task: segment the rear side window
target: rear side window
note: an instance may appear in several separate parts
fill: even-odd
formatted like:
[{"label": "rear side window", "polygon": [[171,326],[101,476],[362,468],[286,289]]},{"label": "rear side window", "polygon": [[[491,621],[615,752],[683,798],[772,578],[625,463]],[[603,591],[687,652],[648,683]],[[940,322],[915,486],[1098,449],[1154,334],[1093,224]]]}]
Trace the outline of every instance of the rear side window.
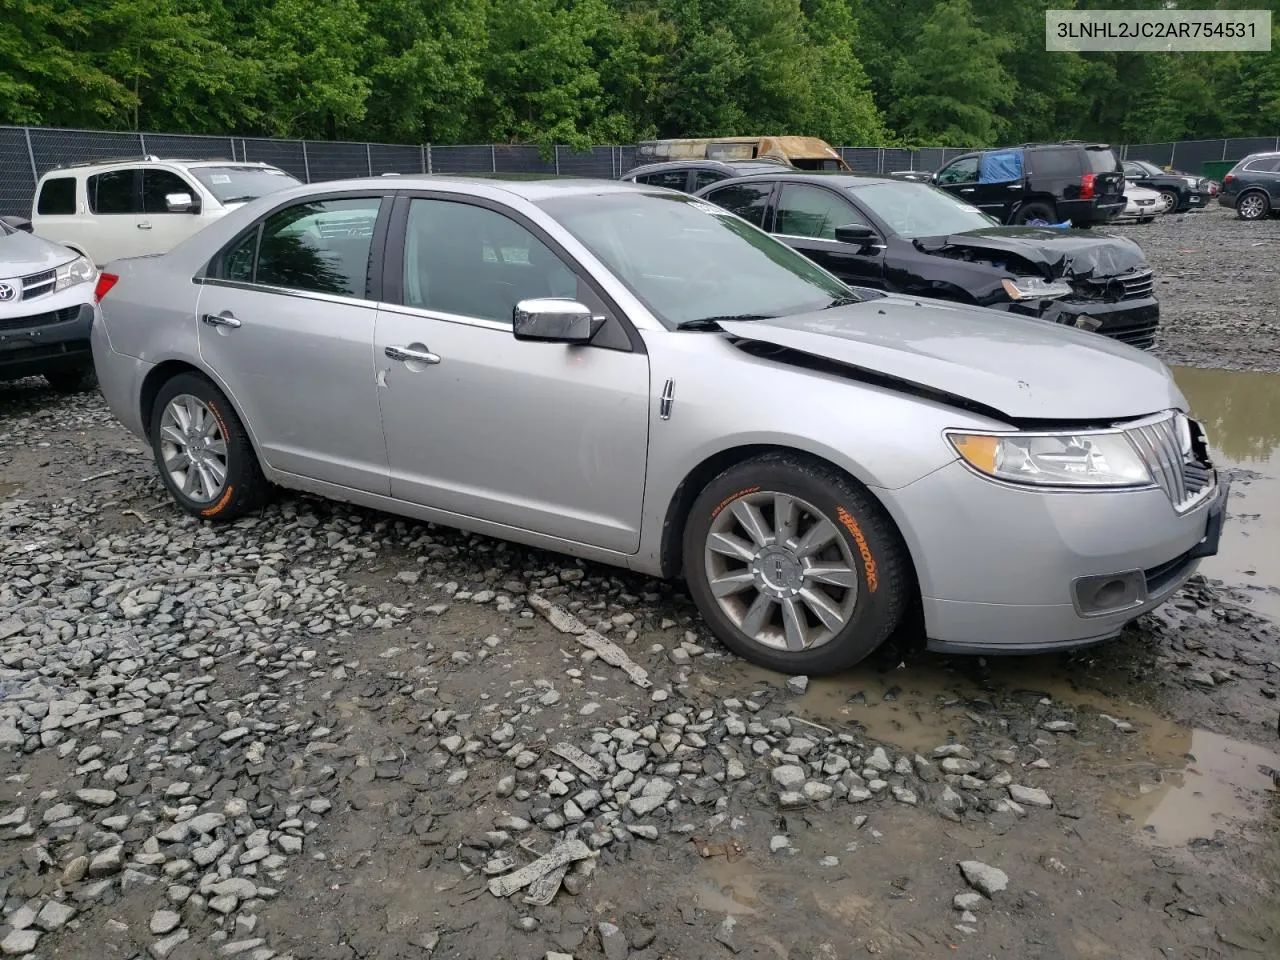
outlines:
[{"label": "rear side window", "polygon": [[728,185],[707,195],[707,199],[753,224],[763,229],[765,216],[773,184],[769,182]]},{"label": "rear side window", "polygon": [[1250,172],[1275,172],[1280,171],[1280,157],[1264,157],[1249,162],[1245,165],[1244,169]]},{"label": "rear side window", "polygon": [[135,178],[135,170],[119,170],[91,176],[87,182],[90,211],[95,214],[112,215],[139,213],[134,190]]},{"label": "rear side window", "polygon": [[1086,149],[1085,153],[1088,160],[1090,172],[1097,173],[1113,172],[1119,169],[1120,165],[1113,151],[1109,149]]},{"label": "rear side window", "polygon": [[688,174],[686,170],[671,170],[648,175],[644,180],[651,185],[687,192]]},{"label": "rear side window", "polygon": [[37,214],[50,216],[75,214],[76,210],[76,181],[74,177],[58,177],[46,180],[41,189],[37,207]]},{"label": "rear side window", "polygon": [[[1026,156],[1030,172],[1036,176],[1050,178],[1077,178],[1082,174],[1080,150],[1068,148],[1031,151],[1027,151]],[[1114,169],[1114,155],[1110,155],[1112,165],[1109,169]]]}]

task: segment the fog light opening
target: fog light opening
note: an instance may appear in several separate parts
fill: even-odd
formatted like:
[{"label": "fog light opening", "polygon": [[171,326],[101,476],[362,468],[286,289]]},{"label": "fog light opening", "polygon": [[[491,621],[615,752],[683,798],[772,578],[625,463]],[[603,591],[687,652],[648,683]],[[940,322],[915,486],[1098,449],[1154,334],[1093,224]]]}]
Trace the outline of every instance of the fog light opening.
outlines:
[{"label": "fog light opening", "polygon": [[1144,604],[1148,599],[1145,576],[1141,570],[1080,578],[1073,585],[1073,600],[1078,613],[1084,617],[1099,616],[1116,613]]}]

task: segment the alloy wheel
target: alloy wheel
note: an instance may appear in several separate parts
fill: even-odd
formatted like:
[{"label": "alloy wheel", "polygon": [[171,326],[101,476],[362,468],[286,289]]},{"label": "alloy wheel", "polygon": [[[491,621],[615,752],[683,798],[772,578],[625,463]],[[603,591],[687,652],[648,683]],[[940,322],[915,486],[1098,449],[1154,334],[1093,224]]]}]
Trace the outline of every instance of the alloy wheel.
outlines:
[{"label": "alloy wheel", "polygon": [[174,485],[185,496],[195,502],[212,502],[223,492],[228,474],[227,440],[218,418],[204,401],[189,394],[179,394],[168,403],[162,415],[160,431],[160,446],[163,465]]},{"label": "alloy wheel", "polygon": [[744,635],[764,647],[787,652],[807,651],[830,642],[850,621],[858,600],[858,575],[853,553],[834,522],[809,502],[780,492],[758,491],[736,499],[713,519],[705,541],[705,568],[710,591],[724,614]]},{"label": "alloy wheel", "polygon": [[1177,200],[1176,196],[1169,192],[1161,192],[1159,202],[1160,212],[1167,214],[1172,212],[1176,209]]},{"label": "alloy wheel", "polygon": [[1250,194],[1239,201],[1239,213],[1245,219],[1256,219],[1262,216],[1265,208],[1265,204],[1262,198],[1256,194]]}]

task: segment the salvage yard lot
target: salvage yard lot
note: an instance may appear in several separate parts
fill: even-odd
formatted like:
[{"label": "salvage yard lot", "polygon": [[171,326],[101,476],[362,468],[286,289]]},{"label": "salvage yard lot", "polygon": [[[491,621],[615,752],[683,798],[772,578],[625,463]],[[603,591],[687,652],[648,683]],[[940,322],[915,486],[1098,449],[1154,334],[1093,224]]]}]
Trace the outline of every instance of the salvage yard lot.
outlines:
[{"label": "salvage yard lot", "polygon": [[[1072,655],[1004,659],[948,658],[923,652],[908,636],[848,675],[806,683],[747,667],[713,642],[679,587],[566,558],[309,498],[283,494],[258,517],[220,529],[177,513],[139,442],[114,423],[95,394],[66,400],[33,381],[0,386],[0,882],[5,898],[0,950],[44,957],[457,958],[704,958],[992,957],[1028,959],[1276,956],[1280,846],[1275,797],[1280,630],[1251,609],[1259,594],[1199,579],[1118,641]],[[1156,269],[1165,325],[1159,353],[1175,364],[1280,371],[1280,221],[1246,225],[1217,209],[1114,230],[1139,241]],[[546,906],[493,895],[489,876],[534,862],[568,833],[587,845]],[[534,609],[540,597],[612,641],[645,673],[640,684]],[[1248,425],[1275,447],[1275,426]]]}]

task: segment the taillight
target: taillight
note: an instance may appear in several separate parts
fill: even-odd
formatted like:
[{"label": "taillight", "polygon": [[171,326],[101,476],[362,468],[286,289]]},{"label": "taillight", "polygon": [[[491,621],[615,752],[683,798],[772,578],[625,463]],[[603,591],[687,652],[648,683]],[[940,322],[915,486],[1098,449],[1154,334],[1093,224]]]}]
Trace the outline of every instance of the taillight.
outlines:
[{"label": "taillight", "polygon": [[1082,175],[1081,182],[1080,199],[1093,199],[1095,194],[1095,175],[1091,173]]},{"label": "taillight", "polygon": [[1224,176],[1223,183],[1224,185],[1233,182],[1235,178],[1233,173],[1229,173]]},{"label": "taillight", "polygon": [[111,273],[104,272],[100,274],[95,287],[94,296],[95,303],[100,303],[105,296],[114,286],[119,281],[119,276]]}]

